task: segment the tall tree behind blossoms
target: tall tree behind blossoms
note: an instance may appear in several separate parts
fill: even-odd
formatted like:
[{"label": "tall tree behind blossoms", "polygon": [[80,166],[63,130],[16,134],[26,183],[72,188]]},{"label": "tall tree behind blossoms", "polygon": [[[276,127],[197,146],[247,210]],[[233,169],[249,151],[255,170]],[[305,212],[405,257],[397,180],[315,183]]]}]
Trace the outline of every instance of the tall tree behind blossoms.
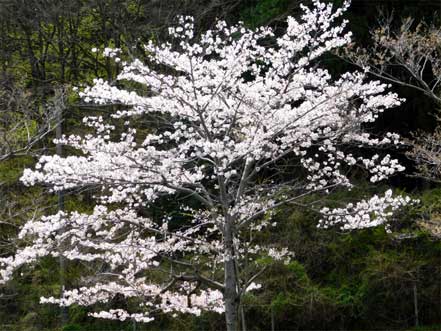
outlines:
[{"label": "tall tree behind blossoms", "polygon": [[[66,259],[105,263],[91,283],[64,293],[62,298],[42,298],[41,302],[88,305],[110,301],[118,295],[139,303],[137,312],[115,309],[91,313],[94,317],[121,320],[152,321],[158,312],[200,314],[202,310],[225,313],[227,331],[237,329],[237,313],[243,293],[260,287],[256,282],[266,269],[258,269],[257,259],[266,256],[275,260],[289,261],[292,253],[276,243],[264,244],[253,232],[268,230],[277,225],[271,219],[272,211],[285,203],[299,201],[308,194],[325,195],[334,189],[351,189],[352,185],[346,173],[354,165],[363,167],[373,183],[405,169],[388,155],[374,155],[368,158],[355,154],[363,146],[373,147],[399,143],[399,137],[391,132],[381,139],[372,137],[364,128],[386,110],[401,103],[395,94],[385,92],[387,86],[376,81],[366,81],[364,72],[346,73],[335,79],[317,65],[321,54],[350,42],[350,33],[344,33],[346,22],[340,19],[348,4],[336,10],[315,0],[313,9],[304,8],[301,22],[288,17],[286,33],[276,38],[269,27],[251,31],[240,24],[230,27],[220,20],[214,30],[206,32],[199,37],[194,36],[192,17],[182,17],[169,32],[176,42],[157,45],[150,43],[145,46],[150,61],[147,65],[136,59],[125,64],[115,87],[100,79],[81,93],[86,102],[125,105],[125,110],[116,110],[108,121],[100,117],[85,117],[84,122],[94,133],[83,137],[75,136],[64,137],[61,142],[80,151],[80,156],[42,156],[34,170],[25,170],[22,180],[29,185],[43,183],[52,187],[54,191],[90,187],[101,188],[94,211],[90,214],[60,213],[26,223],[18,236],[29,241],[15,255],[1,259],[1,280],[6,282],[21,265],[35,262],[41,256],[62,254]],[[389,189],[384,194],[336,209],[323,208],[319,227],[338,226],[348,230],[384,224],[393,211],[409,202],[405,197],[395,197]],[[148,213],[166,197],[172,197],[184,217]],[[141,119],[152,121],[149,133],[137,132],[134,126]],[[107,54],[119,61],[118,50],[106,50]],[[124,128],[116,127],[123,122]]]}]

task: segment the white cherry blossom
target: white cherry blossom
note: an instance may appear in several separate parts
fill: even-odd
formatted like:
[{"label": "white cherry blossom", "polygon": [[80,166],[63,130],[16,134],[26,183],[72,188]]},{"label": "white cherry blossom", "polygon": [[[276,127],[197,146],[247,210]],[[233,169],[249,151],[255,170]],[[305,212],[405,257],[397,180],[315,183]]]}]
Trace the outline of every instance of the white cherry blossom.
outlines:
[{"label": "white cherry blossom", "polygon": [[[373,183],[405,169],[389,155],[379,154],[367,159],[359,148],[399,144],[399,136],[390,132],[382,139],[371,136],[364,124],[374,122],[382,112],[403,102],[383,83],[367,80],[365,72],[348,72],[336,78],[317,64],[321,55],[350,42],[351,32],[344,32],[347,22],[341,18],[349,3],[337,9],[316,0],[312,9],[303,6],[303,15],[299,21],[289,16],[285,33],[277,38],[271,28],[248,29],[241,24],[230,26],[220,20],[213,29],[195,38],[193,17],[179,17],[177,25],[168,29],[172,40],[163,44],[147,43],[148,65],[137,59],[125,64],[115,83],[97,79],[80,93],[84,101],[105,105],[118,103],[119,107],[109,118],[89,115],[82,121],[91,133],[84,136],[64,136],[59,142],[79,151],[74,156],[60,157],[56,155],[41,157],[34,170],[26,169],[21,180],[28,185],[43,184],[51,186],[54,191],[81,188],[95,188],[97,204],[92,214],[62,212],[25,223],[19,238],[27,238],[31,243],[18,249],[14,256],[0,258],[0,281],[5,282],[24,264],[32,263],[42,256],[62,254],[67,259],[101,264],[102,268],[80,288],[66,291],[63,298],[42,298],[42,302],[87,305],[110,301],[117,295],[139,302],[138,311],[133,312],[117,309],[92,313],[97,318],[151,322],[156,312],[200,314],[204,310],[225,312],[227,329],[234,331],[238,301],[245,292],[261,287],[254,282],[264,272],[255,265],[253,270],[242,269],[244,263],[263,255],[287,264],[294,255],[286,247],[259,242],[253,232],[269,230],[278,224],[271,219],[275,209],[285,203],[300,200],[308,194],[324,195],[335,189],[349,189],[353,186],[346,171],[354,166],[363,167]],[[393,212],[410,201],[387,192],[383,197],[376,196],[341,209],[323,209],[322,227],[338,225],[348,230],[384,224]],[[149,210],[166,201],[177,205],[178,213],[153,217]],[[136,129],[137,121],[150,120],[152,124],[148,131]],[[121,51],[106,48],[103,55],[115,58]],[[124,86],[143,86],[125,90]]]}]

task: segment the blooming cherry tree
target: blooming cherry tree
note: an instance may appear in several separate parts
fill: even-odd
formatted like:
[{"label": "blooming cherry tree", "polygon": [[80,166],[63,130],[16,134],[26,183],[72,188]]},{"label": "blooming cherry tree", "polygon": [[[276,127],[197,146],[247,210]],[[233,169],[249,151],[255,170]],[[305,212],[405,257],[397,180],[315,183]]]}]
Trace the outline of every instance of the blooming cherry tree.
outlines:
[{"label": "blooming cherry tree", "polygon": [[[117,309],[92,313],[94,317],[121,320],[152,321],[158,312],[199,314],[204,310],[225,313],[227,330],[236,330],[238,306],[244,293],[261,287],[256,282],[265,269],[244,267],[261,255],[287,262],[292,255],[286,248],[258,242],[251,234],[277,225],[271,218],[272,212],[284,203],[297,201],[309,194],[326,194],[337,188],[352,189],[346,170],[355,165],[365,168],[374,183],[405,169],[388,155],[375,155],[370,158],[354,154],[359,146],[381,146],[399,143],[399,137],[391,133],[379,140],[363,130],[385,110],[400,104],[401,100],[378,81],[367,81],[364,72],[346,73],[335,79],[317,63],[321,55],[350,42],[350,33],[344,31],[346,23],[341,17],[349,3],[338,10],[315,0],[313,9],[304,7],[300,22],[289,16],[285,33],[277,38],[269,27],[250,31],[241,24],[230,26],[220,20],[214,29],[195,37],[192,17],[180,17],[177,26],[168,29],[173,42],[158,45],[151,42],[145,46],[149,64],[136,59],[124,65],[115,85],[99,79],[80,93],[86,102],[120,105],[108,120],[96,115],[85,117],[83,122],[94,132],[85,136],[67,136],[58,142],[79,150],[77,157],[42,156],[34,170],[26,169],[21,180],[28,185],[43,183],[52,187],[54,191],[88,187],[99,188],[96,205],[92,214],[62,212],[26,223],[18,236],[31,241],[12,256],[0,259],[0,278],[4,283],[18,267],[48,255],[94,263],[100,261],[105,266],[95,275],[101,277],[83,287],[64,292],[62,298],[41,298],[42,302],[56,303],[63,306],[74,304],[85,305],[107,302],[118,295],[139,302],[139,309],[133,312]],[[388,191],[384,196],[375,196],[345,208],[322,210],[323,217],[319,225],[325,227],[338,224],[347,230],[384,224],[392,212],[409,201]],[[152,216],[149,210],[170,196],[184,216],[178,219],[172,215]],[[149,132],[134,129],[139,119],[150,120]],[[107,51],[107,55],[117,58],[119,50]],[[124,122],[123,133],[117,125]]]}]

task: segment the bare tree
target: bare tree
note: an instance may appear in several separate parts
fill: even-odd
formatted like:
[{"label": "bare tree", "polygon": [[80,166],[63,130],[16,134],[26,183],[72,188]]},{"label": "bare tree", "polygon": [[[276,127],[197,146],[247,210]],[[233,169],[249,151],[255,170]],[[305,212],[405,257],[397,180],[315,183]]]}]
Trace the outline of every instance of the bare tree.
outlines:
[{"label": "bare tree", "polygon": [[8,89],[4,87],[0,88],[0,162],[15,156],[33,155],[38,154],[35,148],[37,143],[43,139],[53,128],[55,118],[52,109],[40,106],[39,101],[32,97],[31,92],[14,86]]},{"label": "bare tree", "polygon": [[[371,31],[372,39],[372,46],[368,48],[355,47],[351,45],[338,54],[352,63],[363,68],[373,75],[396,85],[413,89],[421,93],[431,100],[437,107],[441,107],[441,28],[433,24],[428,24],[424,21],[418,23],[410,17],[404,18],[398,27],[394,29],[394,20],[392,16],[380,15],[379,26]],[[417,168],[417,176],[436,183],[441,183],[441,127],[439,124],[433,133],[425,133],[419,132],[406,141],[410,148],[406,155],[414,161]],[[428,219],[420,220],[418,224],[436,237],[441,238],[441,222],[430,214]]]},{"label": "bare tree", "polygon": [[379,27],[371,31],[372,39],[372,45],[368,48],[356,47],[352,44],[339,52],[345,59],[358,66],[364,68],[373,75],[394,84],[411,88],[423,93],[437,103],[441,104],[440,86],[441,80],[441,28],[424,22],[417,23],[410,17],[403,19],[402,24],[397,28],[393,27],[393,16],[388,16],[381,14],[379,21]]}]

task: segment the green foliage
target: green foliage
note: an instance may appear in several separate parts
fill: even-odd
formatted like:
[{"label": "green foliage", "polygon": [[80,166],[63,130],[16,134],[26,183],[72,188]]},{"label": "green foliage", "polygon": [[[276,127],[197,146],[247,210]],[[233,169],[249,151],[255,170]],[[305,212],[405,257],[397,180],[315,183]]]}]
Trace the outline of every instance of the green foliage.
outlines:
[{"label": "green foliage", "polygon": [[[352,232],[342,233],[337,229],[316,230],[317,214],[310,210],[298,208],[284,208],[279,211],[277,218],[281,227],[273,234],[273,239],[283,243],[296,253],[295,259],[286,265],[282,263],[275,265],[265,258],[259,260],[260,264],[272,266],[262,279],[263,289],[247,296],[243,303],[249,313],[259,314],[263,320],[269,320],[270,306],[276,317],[278,329],[305,329],[312,330],[337,329],[371,329],[404,328],[414,323],[413,286],[417,286],[420,311],[420,322],[427,323],[435,321],[439,311],[434,302],[439,299],[437,294],[440,288],[437,278],[432,275],[440,274],[439,257],[441,253],[441,243],[419,232],[415,232],[414,225],[405,218],[393,225],[394,232],[388,233],[381,227]],[[338,202],[349,198],[337,191],[326,203]],[[360,199],[366,189],[351,192],[353,200]],[[259,329],[258,323],[249,317],[250,328]],[[411,233],[414,235],[406,239],[400,239],[400,233]],[[311,198],[310,202],[318,199]]]},{"label": "green foliage", "polygon": [[32,157],[28,157],[17,157],[11,158],[0,163],[0,182],[4,185],[11,185],[17,182],[17,181],[22,175],[24,169],[33,165],[35,161]]},{"label": "green foliage", "polygon": [[77,324],[69,324],[65,326],[62,329],[62,331],[81,331],[83,330],[81,326]]},{"label": "green foliage", "polygon": [[247,8],[243,10],[242,15],[242,19],[246,25],[254,28],[259,26],[268,24],[271,20],[276,18],[286,12],[288,6],[290,2],[289,0],[259,0],[254,7]]}]

